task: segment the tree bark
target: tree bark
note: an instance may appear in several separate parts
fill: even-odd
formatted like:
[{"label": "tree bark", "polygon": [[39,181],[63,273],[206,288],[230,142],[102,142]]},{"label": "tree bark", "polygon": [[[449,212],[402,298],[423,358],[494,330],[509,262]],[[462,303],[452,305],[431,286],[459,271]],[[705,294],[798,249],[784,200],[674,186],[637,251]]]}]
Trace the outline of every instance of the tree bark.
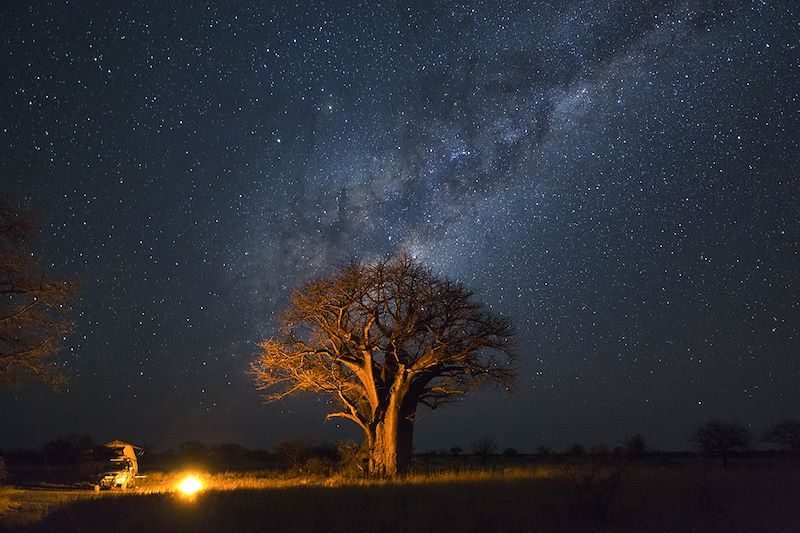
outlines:
[{"label": "tree bark", "polygon": [[416,409],[417,401],[416,397],[408,391],[409,381],[399,378],[395,383],[390,392],[386,409],[376,421],[374,432],[369,441],[371,441],[369,470],[371,475],[391,477],[406,473],[410,468],[412,455],[414,414]]},{"label": "tree bark", "polygon": [[399,411],[395,410],[387,410],[383,418],[376,425],[370,453],[369,470],[371,475],[385,477],[393,477],[397,475],[397,465],[398,455],[397,451],[398,437]]},{"label": "tree bark", "polygon": [[411,466],[413,451],[413,417],[405,414],[400,417],[398,432],[397,457],[397,474],[405,474],[410,470]]},{"label": "tree bark", "polygon": [[374,431],[367,435],[367,446],[370,452],[369,473],[376,476],[391,477],[408,472],[411,466],[413,446],[414,413],[407,410],[389,409],[381,421],[375,425]]},{"label": "tree bark", "polygon": [[403,474],[409,471],[411,467],[413,454],[413,437],[415,417],[418,400],[418,396],[412,388],[404,399],[401,409],[398,431],[398,473]]}]

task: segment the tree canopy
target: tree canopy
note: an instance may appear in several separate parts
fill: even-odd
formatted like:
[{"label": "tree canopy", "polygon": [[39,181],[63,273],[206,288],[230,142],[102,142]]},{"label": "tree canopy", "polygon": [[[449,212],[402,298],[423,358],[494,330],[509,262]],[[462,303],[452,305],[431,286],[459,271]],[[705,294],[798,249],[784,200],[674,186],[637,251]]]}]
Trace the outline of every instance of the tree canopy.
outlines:
[{"label": "tree canopy", "polygon": [[370,457],[369,471],[376,474],[392,475],[407,468],[410,458],[414,416],[419,403],[432,409],[455,400],[477,387],[489,383],[498,383],[507,387],[513,383],[515,376],[511,347],[512,327],[508,320],[487,310],[464,285],[437,275],[404,252],[387,259],[370,262],[355,261],[326,277],[310,282],[294,292],[280,320],[280,334],[261,343],[259,356],[251,366],[258,388],[264,391],[266,401],[275,401],[296,393],[309,392],[328,394],[337,407],[327,418],[340,417],[353,421],[363,430]]},{"label": "tree canopy", "polygon": [[58,352],[60,343],[73,326],[64,317],[69,303],[76,295],[75,285],[69,281],[50,277],[35,259],[35,254],[30,248],[36,228],[35,219],[29,212],[18,212],[6,198],[0,197],[0,308],[0,380],[15,383],[24,375],[32,375],[52,385],[58,385],[64,378],[52,363],[51,356]]}]

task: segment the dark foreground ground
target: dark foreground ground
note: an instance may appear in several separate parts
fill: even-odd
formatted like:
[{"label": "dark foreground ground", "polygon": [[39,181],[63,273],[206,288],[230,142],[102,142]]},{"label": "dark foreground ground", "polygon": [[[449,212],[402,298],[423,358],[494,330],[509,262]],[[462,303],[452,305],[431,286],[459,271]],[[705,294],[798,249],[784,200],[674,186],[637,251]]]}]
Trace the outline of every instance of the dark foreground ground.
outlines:
[{"label": "dark foreground ground", "polygon": [[[418,476],[402,482],[369,484],[356,481],[297,478],[294,482],[271,485],[269,480],[247,473],[229,475],[224,482],[208,478],[209,489],[189,499],[172,491],[172,482],[158,477],[135,493],[61,495],[44,516],[25,525],[6,515],[5,528],[17,531],[132,531],[285,531],[316,532],[519,531],[737,532],[795,532],[800,530],[800,471],[796,464],[737,465],[727,469],[707,464],[685,464],[681,466],[564,464],[485,472],[467,472]],[[28,493],[18,490],[12,496],[18,502]]]}]

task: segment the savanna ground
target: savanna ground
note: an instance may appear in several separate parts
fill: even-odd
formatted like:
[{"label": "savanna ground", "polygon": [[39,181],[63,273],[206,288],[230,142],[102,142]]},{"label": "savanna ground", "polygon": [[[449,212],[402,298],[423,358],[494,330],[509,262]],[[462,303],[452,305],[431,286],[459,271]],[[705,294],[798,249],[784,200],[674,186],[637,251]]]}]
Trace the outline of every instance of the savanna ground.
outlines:
[{"label": "savanna ground", "polygon": [[416,473],[399,480],[371,480],[334,475],[266,471],[197,473],[206,487],[192,498],[181,495],[175,488],[187,471],[149,472],[134,490],[94,492],[88,487],[42,483],[0,488],[0,527],[16,531],[315,531],[461,531],[600,531],[663,532],[797,531],[800,520],[800,463],[795,461],[739,460],[726,469],[713,462],[698,459],[665,462],[606,460],[560,460],[545,462],[460,463],[452,460],[444,464],[421,466]]}]

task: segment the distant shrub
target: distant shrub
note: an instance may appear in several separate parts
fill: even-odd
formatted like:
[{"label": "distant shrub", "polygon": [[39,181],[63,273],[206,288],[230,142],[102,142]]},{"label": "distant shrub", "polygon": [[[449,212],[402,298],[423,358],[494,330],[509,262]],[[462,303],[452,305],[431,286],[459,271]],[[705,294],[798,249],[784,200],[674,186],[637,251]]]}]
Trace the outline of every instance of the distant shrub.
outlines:
[{"label": "distant shrub", "polygon": [[209,453],[209,449],[207,445],[202,442],[194,440],[187,440],[178,444],[178,455],[185,459],[196,460],[200,460],[206,458]]},{"label": "distant shrub", "polygon": [[539,446],[536,451],[538,455],[545,458],[550,456],[552,452],[550,448],[546,446]]},{"label": "distant shrub", "polygon": [[647,453],[647,445],[641,434],[637,433],[624,441],[622,447],[622,453],[630,458],[639,458],[643,456]]},{"label": "distant shrub", "polygon": [[362,445],[356,443],[351,441],[346,441],[337,443],[337,451],[339,459],[339,474],[346,478],[361,477],[365,475],[367,471],[368,454]]},{"label": "distant shrub", "polygon": [[800,422],[796,421],[785,421],[775,424],[765,430],[761,440],[766,443],[775,444],[784,448],[800,453]]},{"label": "distant shrub", "polygon": [[92,449],[94,443],[91,437],[88,435],[71,434],[55,440],[47,442],[42,448],[42,454],[49,465],[67,465],[79,463],[82,459],[85,453]]},{"label": "distant shrub", "polygon": [[497,443],[489,437],[483,437],[472,443],[471,448],[473,454],[482,460],[485,461],[497,451]]},{"label": "distant shrub", "polygon": [[564,452],[568,455],[578,457],[584,456],[586,454],[586,450],[582,444],[574,444]]},{"label": "distant shrub", "polygon": [[309,458],[313,456],[313,442],[307,438],[302,436],[278,443],[276,447],[276,453],[285,463],[290,468],[298,468],[306,462]]},{"label": "distant shrub", "polygon": [[747,449],[750,441],[750,431],[738,422],[723,422],[712,420],[700,426],[693,434],[689,440],[697,445],[704,454],[721,456],[723,467],[728,467],[728,460],[732,451]]},{"label": "distant shrub", "polygon": [[248,454],[248,450],[236,443],[223,443],[210,447],[209,452],[210,456],[217,460],[230,461],[237,461]]},{"label": "distant shrub", "polygon": [[307,459],[300,468],[300,471],[305,475],[315,477],[329,477],[334,474],[335,466],[335,462],[325,458],[317,456],[312,456]]},{"label": "distant shrub", "polygon": [[591,455],[600,457],[609,456],[610,452],[607,446],[603,444],[596,444],[591,447],[590,451]]},{"label": "distant shrub", "polygon": [[311,456],[326,460],[331,463],[335,463],[338,462],[339,458],[338,444],[333,442],[326,441],[313,446],[311,452]]},{"label": "distant shrub", "polygon": [[8,474],[5,463],[5,459],[1,456],[0,457],[0,485],[2,485],[5,480],[6,479]]},{"label": "distant shrub", "polygon": [[602,524],[608,520],[611,506],[618,491],[623,482],[628,465],[623,459],[594,461],[590,460],[582,460],[558,463],[554,463],[551,468],[555,476],[566,480],[571,485],[571,489],[567,494],[567,503],[571,511]]}]

